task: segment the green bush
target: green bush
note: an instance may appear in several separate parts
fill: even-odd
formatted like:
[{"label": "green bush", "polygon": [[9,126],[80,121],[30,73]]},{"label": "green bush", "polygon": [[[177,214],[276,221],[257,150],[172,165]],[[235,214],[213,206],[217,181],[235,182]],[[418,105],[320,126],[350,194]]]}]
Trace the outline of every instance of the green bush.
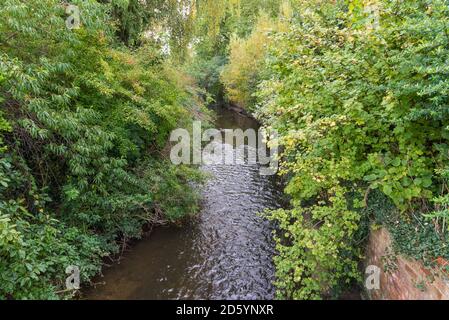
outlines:
[{"label": "green bush", "polygon": [[445,1],[376,1],[372,10],[368,10],[363,1],[332,1],[295,1],[299,14],[293,20],[288,31],[275,33],[265,59],[264,80],[259,83],[257,116],[267,127],[278,131],[283,148],[281,173],[288,178],[287,192],[292,198],[292,209],[272,212],[271,218],[279,222],[281,231],[277,239],[279,255],[276,259],[278,297],[303,299],[318,298],[333,291],[341,285],[361,278],[356,265],[363,254],[358,238],[361,224],[365,223],[362,213],[371,190],[379,190],[391,200],[402,216],[406,217],[420,211],[432,210],[431,199],[447,191],[444,180],[436,171],[443,168],[448,156],[448,120],[447,43],[449,8]]},{"label": "green bush", "polygon": [[[173,128],[187,124],[194,95],[188,92],[165,60],[158,45],[149,40],[139,48],[129,49],[115,39],[114,21],[109,15],[111,7],[93,0],[71,1],[81,9],[81,29],[72,30],[66,29],[64,8],[58,0],[4,0],[0,5],[0,91],[1,97],[0,144],[0,297],[17,299],[58,298],[66,277],[65,268],[69,265],[80,266],[82,278],[86,281],[100,270],[102,257],[118,251],[117,239],[140,237],[143,224],[159,221],[175,221],[198,210],[197,196],[189,185],[200,178],[195,170],[173,167],[161,155]],[[169,193],[177,194],[176,201],[170,202],[161,195]],[[186,192],[172,192],[182,189]]]}]

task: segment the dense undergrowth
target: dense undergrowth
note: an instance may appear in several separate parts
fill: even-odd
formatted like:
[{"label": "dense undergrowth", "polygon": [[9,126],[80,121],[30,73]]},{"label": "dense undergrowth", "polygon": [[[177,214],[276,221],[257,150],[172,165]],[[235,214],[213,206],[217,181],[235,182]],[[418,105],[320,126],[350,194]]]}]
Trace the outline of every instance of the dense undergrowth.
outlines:
[{"label": "dense undergrowth", "polygon": [[[279,254],[276,258],[278,297],[283,298],[309,299],[331,294],[337,296],[341,288],[361,278],[358,264],[364,255],[360,234],[369,218],[383,223],[392,231],[398,252],[432,263],[439,257],[447,257],[448,209],[447,166],[449,147],[448,79],[449,8],[445,0],[387,1],[289,1],[292,10],[268,20],[262,14],[259,26],[247,37],[241,37],[231,42],[230,62],[221,75],[231,98],[250,109],[268,128],[280,132],[279,141],[283,148],[281,173],[289,180],[286,192],[291,198],[291,209],[272,212],[270,216],[282,228],[276,243]],[[381,205],[370,205],[378,193],[384,196]]]},{"label": "dense undergrowth", "polygon": [[100,271],[102,258],[119,250],[118,240],[139,237],[144,224],[179,220],[197,210],[198,197],[190,185],[201,178],[195,169],[172,165],[165,159],[167,138],[175,127],[189,127],[193,115],[199,114],[196,88],[179,69],[187,70],[197,83],[218,101],[227,100],[250,110],[268,130],[277,130],[282,148],[280,174],[287,180],[286,194],[292,199],[289,208],[268,213],[278,225],[276,267],[278,298],[303,299],[337,297],[345,287],[361,279],[359,267],[370,222],[385,225],[392,233],[395,251],[431,264],[440,257],[448,259],[448,190],[449,119],[448,105],[449,8],[445,0],[154,0],[70,1],[81,9],[81,29],[67,30],[65,4],[57,0],[2,0],[0,10],[0,299],[60,298],[67,265],[79,265],[84,282]]},{"label": "dense undergrowth", "polygon": [[103,257],[118,252],[118,239],[139,238],[144,224],[178,220],[197,211],[199,197],[189,184],[201,178],[194,169],[173,166],[165,157],[163,151],[172,129],[188,124],[196,106],[194,89],[187,90],[188,85],[162,54],[159,44],[149,39],[130,40],[132,34],[127,28],[138,20],[119,14],[122,6],[136,1],[106,3],[90,0],[70,2],[80,8],[81,28],[71,30],[66,27],[65,5],[57,0],[3,0],[0,5],[0,225],[0,299],[50,299],[64,297],[56,292],[65,289],[66,267],[72,265],[80,267],[82,281],[86,281],[100,271]]}]

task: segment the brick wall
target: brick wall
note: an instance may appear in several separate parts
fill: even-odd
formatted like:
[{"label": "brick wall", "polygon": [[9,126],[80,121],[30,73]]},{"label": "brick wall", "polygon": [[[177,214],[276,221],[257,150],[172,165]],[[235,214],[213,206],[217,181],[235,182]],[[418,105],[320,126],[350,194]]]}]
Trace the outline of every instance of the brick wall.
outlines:
[{"label": "brick wall", "polygon": [[449,300],[449,279],[436,269],[426,269],[423,264],[393,253],[391,245],[391,238],[389,232],[384,228],[376,231],[372,231],[368,245],[366,257],[366,266],[373,265],[380,268],[380,289],[366,290],[368,298],[376,300]]}]

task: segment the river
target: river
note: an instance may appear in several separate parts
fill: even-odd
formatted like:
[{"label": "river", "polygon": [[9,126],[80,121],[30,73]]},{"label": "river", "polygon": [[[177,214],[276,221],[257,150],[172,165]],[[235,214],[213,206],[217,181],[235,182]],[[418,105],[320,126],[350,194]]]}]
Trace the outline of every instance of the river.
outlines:
[{"label": "river", "polygon": [[[104,270],[104,276],[95,280],[102,283],[92,288],[86,293],[85,298],[94,300],[103,299],[131,299],[135,300],[148,299],[252,299],[273,299],[275,294],[273,256],[275,252],[272,237],[273,225],[257,214],[269,208],[276,208],[280,207],[281,189],[274,177],[260,175],[258,165],[244,164],[240,165],[207,165],[200,167],[211,176],[202,188],[203,204],[201,212],[191,221],[181,227],[172,226],[155,228],[151,235],[139,242],[121,259],[120,263]],[[220,129],[239,129],[258,128],[257,121],[225,108],[220,107],[216,109],[218,116],[215,126]],[[233,148],[225,148],[226,152],[233,152]]]}]

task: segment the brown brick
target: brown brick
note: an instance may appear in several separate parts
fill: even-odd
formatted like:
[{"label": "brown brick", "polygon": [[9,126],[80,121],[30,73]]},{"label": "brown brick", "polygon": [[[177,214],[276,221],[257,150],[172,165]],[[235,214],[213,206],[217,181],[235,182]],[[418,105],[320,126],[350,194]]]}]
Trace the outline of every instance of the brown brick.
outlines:
[{"label": "brown brick", "polygon": [[421,270],[422,273],[427,277],[433,276],[432,275],[432,274],[431,270],[430,270],[423,266],[420,266]]},{"label": "brown brick", "polygon": [[[372,299],[389,299],[393,300],[416,299],[428,299],[449,300],[449,279],[438,278],[432,283],[428,281],[429,277],[433,276],[432,270],[427,268],[420,262],[409,260],[401,256],[397,256],[397,262],[398,270],[391,273],[381,273],[381,290],[371,291],[368,296]],[[377,265],[382,268],[381,261],[382,256],[385,255],[386,248],[391,247],[391,239],[387,230],[385,228],[372,232],[369,243],[367,247],[367,255],[366,260],[367,264]],[[426,289],[424,292],[417,288],[417,284],[422,281],[426,282]],[[449,265],[449,262],[441,258],[436,261],[442,266]]]}]

